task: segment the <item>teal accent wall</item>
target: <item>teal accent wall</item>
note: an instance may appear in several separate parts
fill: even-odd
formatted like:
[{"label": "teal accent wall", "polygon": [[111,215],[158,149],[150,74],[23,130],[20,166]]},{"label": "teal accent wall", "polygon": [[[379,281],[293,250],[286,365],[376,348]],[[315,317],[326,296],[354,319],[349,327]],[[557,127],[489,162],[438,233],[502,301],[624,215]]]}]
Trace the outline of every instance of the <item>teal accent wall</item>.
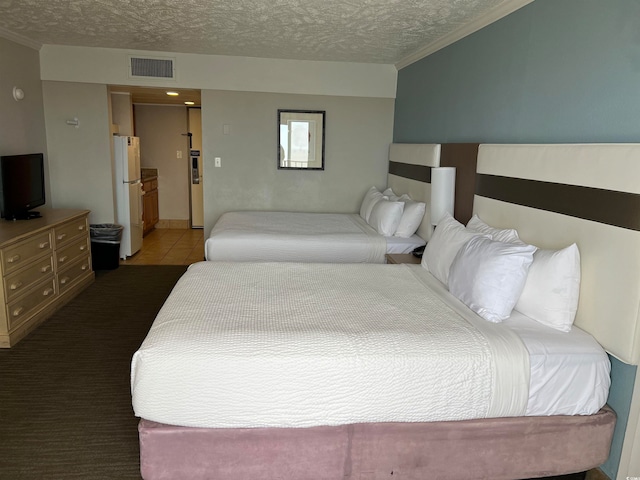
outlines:
[{"label": "teal accent wall", "polygon": [[640,2],[635,0],[537,0],[523,8],[446,48],[399,71],[395,111],[394,142],[460,142],[501,143],[640,142]]},{"label": "teal accent wall", "polygon": [[[529,5],[467,37],[399,71],[394,124],[394,143],[418,143],[476,142],[483,143],[591,143],[640,142],[640,0],[536,0]],[[609,403],[619,416],[610,457],[601,469],[611,478],[616,478],[637,368],[612,358],[612,384]]]},{"label": "teal accent wall", "polygon": [[636,366],[628,365],[610,356],[611,364],[611,380],[612,384],[607,402],[614,410],[617,415],[617,421],[611,448],[611,453],[608,460],[601,468],[611,479],[615,479],[617,475],[621,451],[630,411],[630,407],[636,375]]}]

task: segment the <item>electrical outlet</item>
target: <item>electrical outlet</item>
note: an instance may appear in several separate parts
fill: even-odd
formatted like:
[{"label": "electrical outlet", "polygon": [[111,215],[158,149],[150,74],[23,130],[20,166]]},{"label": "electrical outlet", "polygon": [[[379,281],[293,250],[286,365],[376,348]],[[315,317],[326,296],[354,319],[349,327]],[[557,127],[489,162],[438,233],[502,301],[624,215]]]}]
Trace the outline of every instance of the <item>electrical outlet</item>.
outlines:
[{"label": "electrical outlet", "polygon": [[182,152],[181,150],[177,150],[176,158],[179,159],[183,158],[182,157]]},{"label": "electrical outlet", "polygon": [[221,157],[215,157],[214,163],[215,167],[221,167]]}]

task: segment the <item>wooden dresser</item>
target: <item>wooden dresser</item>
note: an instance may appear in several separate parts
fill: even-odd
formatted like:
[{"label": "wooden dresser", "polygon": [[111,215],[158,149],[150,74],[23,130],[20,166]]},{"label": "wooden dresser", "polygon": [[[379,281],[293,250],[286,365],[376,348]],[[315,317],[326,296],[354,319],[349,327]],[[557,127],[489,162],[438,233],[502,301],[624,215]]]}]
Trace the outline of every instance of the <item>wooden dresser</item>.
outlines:
[{"label": "wooden dresser", "polygon": [[2,279],[0,318],[0,347],[7,348],[12,346],[50,316],[56,310],[94,281],[94,273],[91,267],[88,210],[43,210],[41,218],[28,220],[8,221],[0,218],[0,267]]}]

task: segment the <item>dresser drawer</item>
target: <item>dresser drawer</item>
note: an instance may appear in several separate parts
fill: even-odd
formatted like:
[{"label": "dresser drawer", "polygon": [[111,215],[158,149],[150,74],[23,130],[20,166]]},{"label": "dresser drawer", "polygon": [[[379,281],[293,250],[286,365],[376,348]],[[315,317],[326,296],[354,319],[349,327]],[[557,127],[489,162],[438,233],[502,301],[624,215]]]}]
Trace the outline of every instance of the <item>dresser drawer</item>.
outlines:
[{"label": "dresser drawer", "polygon": [[9,330],[11,330],[30,318],[32,314],[53,301],[56,297],[55,284],[55,279],[52,274],[50,278],[42,282],[25,294],[7,305],[7,314]]},{"label": "dresser drawer", "polygon": [[24,292],[28,290],[35,284],[53,273],[53,255],[49,255],[32,263],[32,264],[14,273],[9,274],[5,279],[4,284],[6,301],[10,302]]},{"label": "dresser drawer", "polygon": [[51,230],[4,248],[0,252],[3,269],[5,275],[20,268],[34,260],[36,258],[47,253],[51,254],[52,248]]},{"label": "dresser drawer", "polygon": [[71,286],[91,272],[90,263],[90,258],[87,252],[84,258],[70,266],[66,267],[63,271],[58,274],[58,290],[61,295]]},{"label": "dresser drawer", "polygon": [[63,224],[54,228],[54,235],[57,247],[76,238],[80,235],[86,235],[88,229],[86,216]]},{"label": "dresser drawer", "polygon": [[88,255],[90,246],[89,243],[89,238],[85,236],[62,248],[57,248],[55,254],[57,266],[58,269],[62,269],[67,265],[72,263],[84,255]]}]

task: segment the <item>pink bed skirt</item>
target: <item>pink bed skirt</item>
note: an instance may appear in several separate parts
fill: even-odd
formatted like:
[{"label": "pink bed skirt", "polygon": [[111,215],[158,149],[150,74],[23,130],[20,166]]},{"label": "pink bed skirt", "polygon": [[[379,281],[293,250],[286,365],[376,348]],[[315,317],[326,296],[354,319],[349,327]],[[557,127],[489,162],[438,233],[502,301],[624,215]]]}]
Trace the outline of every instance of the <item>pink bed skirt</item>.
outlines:
[{"label": "pink bed skirt", "polygon": [[482,478],[496,480],[560,475],[588,470],[602,464],[608,458],[615,421],[615,413],[607,406],[595,415],[503,418],[452,422],[361,424],[332,427],[318,427],[299,429],[209,429],[170,426],[142,419],[139,424],[142,475],[145,480],[174,479],[276,480],[371,480],[384,478],[405,480]]}]

